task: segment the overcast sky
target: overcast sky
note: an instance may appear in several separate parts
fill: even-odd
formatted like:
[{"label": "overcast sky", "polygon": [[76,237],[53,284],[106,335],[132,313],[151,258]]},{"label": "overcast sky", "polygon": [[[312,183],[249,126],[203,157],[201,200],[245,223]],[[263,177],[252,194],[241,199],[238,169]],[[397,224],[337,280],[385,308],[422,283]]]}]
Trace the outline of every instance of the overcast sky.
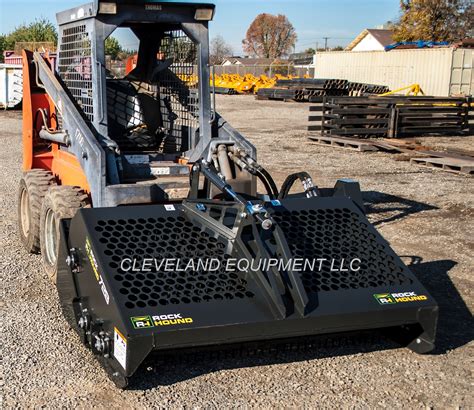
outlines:
[{"label": "overcast sky", "polygon": [[[257,14],[265,12],[275,14],[281,13],[286,15],[295,27],[298,36],[297,51],[301,51],[307,48],[324,45],[324,37],[329,37],[328,45],[333,46],[340,45],[345,46],[358,34],[365,28],[373,28],[386,22],[397,18],[399,14],[399,0],[237,0],[216,0],[217,9],[215,18],[211,25],[211,37],[220,34],[232,45],[235,54],[242,54],[241,43],[248,27]],[[0,33],[7,33],[23,22],[27,23],[38,17],[46,17],[55,22],[55,13],[87,2],[78,0],[0,0]],[[134,39],[124,34],[117,36],[126,48],[132,48]]]}]

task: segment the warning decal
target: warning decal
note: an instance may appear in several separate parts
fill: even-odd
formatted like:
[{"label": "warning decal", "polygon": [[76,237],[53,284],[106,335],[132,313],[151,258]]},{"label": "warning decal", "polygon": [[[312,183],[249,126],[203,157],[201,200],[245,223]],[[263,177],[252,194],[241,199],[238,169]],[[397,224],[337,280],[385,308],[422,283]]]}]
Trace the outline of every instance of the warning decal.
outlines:
[{"label": "warning decal", "polygon": [[123,368],[125,371],[126,369],[127,355],[127,342],[125,337],[121,334],[117,328],[114,328],[114,356]]}]

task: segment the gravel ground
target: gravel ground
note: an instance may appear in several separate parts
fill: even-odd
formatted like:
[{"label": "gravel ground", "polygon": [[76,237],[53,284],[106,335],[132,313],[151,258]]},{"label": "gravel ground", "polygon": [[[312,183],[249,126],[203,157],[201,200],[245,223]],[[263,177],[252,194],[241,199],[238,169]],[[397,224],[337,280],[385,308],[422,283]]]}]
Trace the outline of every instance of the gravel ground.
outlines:
[{"label": "gravel ground", "polygon": [[[218,100],[220,112],[258,147],[260,161],[282,182],[287,173],[308,170],[320,186],[332,186],[338,177],[351,177],[360,180],[372,220],[438,301],[441,307],[437,347],[432,354],[418,355],[384,341],[368,342],[362,337],[336,347],[290,353],[278,353],[241,359],[169,361],[141,373],[136,385],[129,391],[117,390],[61,316],[56,292],[40,267],[40,257],[25,254],[16,233],[16,191],[21,172],[21,115],[16,112],[0,112],[0,246],[1,314],[0,407],[108,407],[139,408],[164,406],[185,407],[312,407],[317,405],[328,407],[474,407],[473,390],[473,325],[471,312],[473,307],[473,244],[474,188],[473,178],[417,167],[386,153],[358,153],[308,143],[306,129],[307,105],[259,101],[247,96],[221,96]],[[472,148],[473,137],[449,139],[450,147]]]}]

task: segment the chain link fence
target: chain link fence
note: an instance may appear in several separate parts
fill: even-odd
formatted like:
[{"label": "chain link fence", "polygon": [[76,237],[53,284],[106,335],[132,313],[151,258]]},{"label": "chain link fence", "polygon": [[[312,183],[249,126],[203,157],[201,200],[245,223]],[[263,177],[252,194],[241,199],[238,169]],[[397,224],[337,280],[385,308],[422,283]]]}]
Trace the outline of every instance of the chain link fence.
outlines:
[{"label": "chain link fence", "polygon": [[[250,74],[256,77],[260,77],[261,75],[265,75],[268,77],[272,77],[278,74],[284,76],[302,77],[307,76],[314,79],[315,70],[313,66],[295,66],[291,64],[283,65],[279,64],[265,65],[249,65],[236,64],[232,65],[218,65],[214,66],[215,72],[216,75],[231,74],[237,74],[243,76]],[[110,71],[113,76],[122,77],[125,75],[125,61],[111,60],[109,56],[106,59],[106,68]]]},{"label": "chain link fence", "polygon": [[280,64],[262,65],[249,65],[236,64],[232,65],[223,65],[215,66],[215,75],[232,74],[237,74],[243,76],[250,74],[256,77],[263,75],[270,77],[272,77],[277,74],[288,76],[290,75],[300,77],[308,76],[314,78],[315,71],[313,66],[296,66],[291,64],[285,65]]}]

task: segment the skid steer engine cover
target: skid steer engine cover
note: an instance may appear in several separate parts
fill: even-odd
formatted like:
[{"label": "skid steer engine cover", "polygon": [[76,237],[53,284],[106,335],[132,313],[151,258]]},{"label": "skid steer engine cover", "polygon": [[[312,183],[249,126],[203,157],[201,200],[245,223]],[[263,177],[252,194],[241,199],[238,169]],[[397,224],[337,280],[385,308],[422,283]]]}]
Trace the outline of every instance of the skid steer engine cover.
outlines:
[{"label": "skid steer engine cover", "polygon": [[63,224],[57,284],[64,314],[97,356],[116,384],[124,387],[142,362],[151,352],[239,343],[371,329],[388,329],[397,341],[422,354],[433,349],[438,309],[435,301],[349,198],[318,198],[309,199],[293,198],[263,204],[273,221],[273,229],[265,231],[235,203],[188,201],[180,205],[155,205],[81,210],[71,222]]}]

